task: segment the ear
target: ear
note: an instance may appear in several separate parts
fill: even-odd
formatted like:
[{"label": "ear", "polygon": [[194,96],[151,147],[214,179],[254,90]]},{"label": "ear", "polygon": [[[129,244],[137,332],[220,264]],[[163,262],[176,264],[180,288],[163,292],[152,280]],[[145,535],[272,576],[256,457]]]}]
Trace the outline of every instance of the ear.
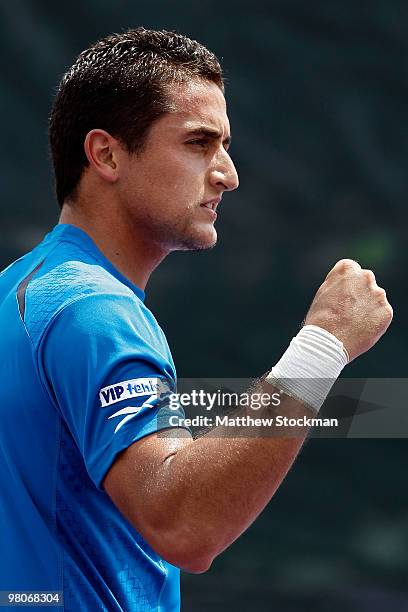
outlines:
[{"label": "ear", "polygon": [[118,141],[107,132],[100,129],[92,129],[86,136],[84,143],[84,150],[90,166],[102,179],[111,183],[115,183],[118,179],[118,157],[117,152],[119,145]]}]

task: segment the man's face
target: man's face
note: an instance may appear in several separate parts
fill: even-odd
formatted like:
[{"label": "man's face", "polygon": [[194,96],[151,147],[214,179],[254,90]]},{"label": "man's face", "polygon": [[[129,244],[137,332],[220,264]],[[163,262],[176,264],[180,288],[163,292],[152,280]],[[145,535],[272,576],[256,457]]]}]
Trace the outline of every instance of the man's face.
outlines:
[{"label": "man's face", "polygon": [[154,122],[150,129],[142,152],[135,155],[122,154],[120,178],[118,185],[122,209],[128,220],[136,230],[165,250],[205,249],[216,245],[217,235],[214,225],[217,214],[215,210],[224,192],[238,188],[238,176],[228,152],[230,137],[230,128],[226,110],[225,98],[219,88],[212,82],[195,81],[184,85],[172,86],[170,98],[175,110],[164,115]]}]

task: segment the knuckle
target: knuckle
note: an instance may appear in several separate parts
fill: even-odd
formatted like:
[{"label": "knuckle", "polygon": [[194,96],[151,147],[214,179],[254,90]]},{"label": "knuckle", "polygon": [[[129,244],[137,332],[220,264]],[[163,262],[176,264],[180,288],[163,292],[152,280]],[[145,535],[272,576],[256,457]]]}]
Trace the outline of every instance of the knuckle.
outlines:
[{"label": "knuckle", "polygon": [[388,319],[390,322],[393,318],[393,309],[392,307],[388,302],[386,306],[386,311],[388,318]]},{"label": "knuckle", "polygon": [[380,287],[376,287],[374,290],[374,295],[382,299],[386,299],[386,293],[384,289]]},{"label": "knuckle", "polygon": [[387,301],[387,303],[383,305],[383,307],[381,311],[381,318],[382,324],[387,324],[387,326],[389,325],[393,318],[393,310],[390,304]]},{"label": "knuckle", "polygon": [[363,275],[364,279],[370,283],[376,283],[376,278],[372,270],[366,269],[367,270],[363,270]]},{"label": "knuckle", "polygon": [[352,269],[361,269],[358,263],[355,261],[351,259],[341,259],[337,264],[339,270],[345,272]]}]

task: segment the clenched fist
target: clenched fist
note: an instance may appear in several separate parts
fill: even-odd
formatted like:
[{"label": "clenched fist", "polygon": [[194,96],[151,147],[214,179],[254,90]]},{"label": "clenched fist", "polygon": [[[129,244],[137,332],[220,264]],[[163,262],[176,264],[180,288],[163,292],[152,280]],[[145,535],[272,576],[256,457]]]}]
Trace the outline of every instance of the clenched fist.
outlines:
[{"label": "clenched fist", "polygon": [[374,273],[370,270],[362,269],[358,263],[349,259],[342,259],[336,263],[317,292],[305,320],[305,324],[312,324],[325,329],[341,340],[350,357],[350,361],[371,348],[387,330],[393,318],[393,310],[387,299],[385,291],[377,285]]}]

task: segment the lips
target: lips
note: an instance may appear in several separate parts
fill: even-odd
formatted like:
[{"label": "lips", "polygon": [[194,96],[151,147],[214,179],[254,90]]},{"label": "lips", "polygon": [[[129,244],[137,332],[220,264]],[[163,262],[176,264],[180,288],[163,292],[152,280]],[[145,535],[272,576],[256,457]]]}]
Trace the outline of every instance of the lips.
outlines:
[{"label": "lips", "polygon": [[202,206],[209,209],[214,211],[215,212],[218,205],[221,200],[221,198],[219,197],[217,198],[216,198],[201,204],[201,206]]}]

